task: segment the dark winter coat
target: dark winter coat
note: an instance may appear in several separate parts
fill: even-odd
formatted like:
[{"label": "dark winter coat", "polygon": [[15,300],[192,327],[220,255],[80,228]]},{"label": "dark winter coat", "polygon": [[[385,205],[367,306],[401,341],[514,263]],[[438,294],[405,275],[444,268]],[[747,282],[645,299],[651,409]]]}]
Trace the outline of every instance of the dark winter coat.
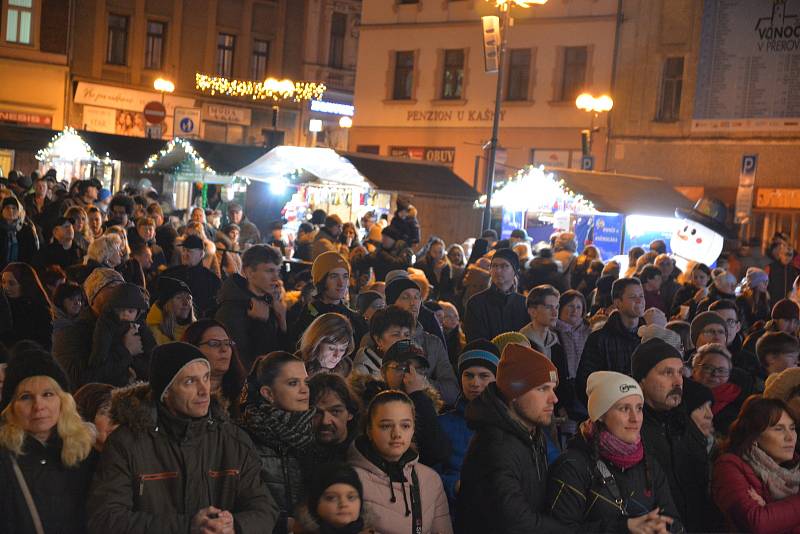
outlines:
[{"label": "dark winter coat", "polygon": [[198,317],[207,317],[209,313],[213,313],[217,300],[217,295],[220,289],[222,283],[219,277],[210,270],[205,267],[201,264],[192,267],[182,266],[173,267],[163,271],[162,276],[175,278],[184,282],[188,285],[191,290],[195,310]]},{"label": "dark winter coat", "polygon": [[[63,534],[85,534],[87,521],[85,504],[97,456],[94,451],[76,467],[65,467],[61,460],[62,441],[55,435],[45,445],[30,436],[26,437],[23,446],[23,454],[16,458],[26,483],[31,493],[45,532]],[[0,532],[19,534],[36,534],[28,507],[13,470],[10,451],[2,449],[0,455]]]},{"label": "dark winter coat", "polygon": [[505,294],[492,284],[489,288],[476,294],[468,301],[463,322],[465,335],[468,342],[478,339],[485,339],[490,340],[499,334],[511,331],[518,331],[530,321],[527,309],[525,297],[515,292]]},{"label": "dark winter coat", "polygon": [[[774,500],[765,484],[756,474],[750,465],[739,456],[732,454],[723,454],[716,460],[713,471],[712,492],[714,501],[724,516],[727,530],[731,532],[751,532],[757,534],[800,534],[800,494],[779,500]],[[749,492],[752,488],[767,504],[762,507],[750,497]]]},{"label": "dark winter coat", "polygon": [[420,243],[420,226],[417,218],[410,216],[403,218],[396,216],[392,218],[389,226],[398,232],[402,237],[400,238],[412,247]]},{"label": "dark winter coat", "polygon": [[621,469],[608,460],[603,462],[613,477],[620,495],[625,500],[621,505],[615,502],[617,497],[610,491],[597,467],[597,460],[591,446],[580,432],[568,444],[568,448],[550,468],[548,476],[547,499],[548,513],[571,528],[575,532],[615,533],[628,534],[627,519],[644,515],[657,508],[661,509],[660,513],[675,520],[669,531],[673,533],[685,532],[672,498],[666,476],[657,461],[645,452],[645,460],[627,469]]},{"label": "dark winter coat", "polygon": [[8,298],[2,290],[0,290],[0,340],[6,347],[10,348],[17,342],[23,340],[34,340],[49,351],[52,345],[53,317],[50,311],[46,306],[37,304],[25,297],[14,299]]},{"label": "dark winter coat", "polygon": [[727,436],[731,425],[735,421],[746,398],[755,392],[756,377],[741,369],[732,367],[729,382],[739,386],[740,392],[736,399],[724,407],[721,411],[714,415],[713,421],[714,427],[716,432],[723,436]]},{"label": "dark winter coat", "polygon": [[666,475],[674,503],[685,527],[690,532],[707,532],[716,519],[716,514],[708,494],[710,463],[706,446],[706,439],[693,423],[682,405],[667,412],[657,412],[645,404],[644,417],[641,433],[645,449],[649,455],[657,461]]},{"label": "dark winter coat", "polygon": [[277,510],[260,477],[259,461],[248,435],[227,420],[223,409],[212,400],[208,416],[196,420],[170,415],[163,406],[157,407],[149,398],[150,390],[148,385],[137,385],[115,395],[110,415],[121,425],[109,437],[93,482],[87,506],[89,514],[89,531],[93,533],[189,533],[192,518],[200,509],[212,506],[232,512],[237,533],[269,533],[277,518]]},{"label": "dark winter coat", "polygon": [[[14,262],[21,262],[32,264],[32,261],[40,246],[38,235],[35,228],[29,220],[19,221],[15,224],[11,225],[0,219],[0,271],[9,263]],[[16,252],[12,254],[12,247]]]},{"label": "dark winter coat", "polygon": [[676,292],[672,302],[669,316],[674,316],[680,313],[680,308],[682,305],[686,305],[690,306],[690,314],[686,320],[691,321],[693,317],[691,310],[694,306],[695,309],[693,298],[698,290],[692,283],[686,283],[679,286],[679,288]]},{"label": "dark winter coat", "polygon": [[449,457],[440,463],[436,468],[442,479],[445,491],[451,506],[451,513],[455,514],[455,506],[457,495],[456,487],[461,478],[460,473],[474,431],[468,428],[465,416],[465,412],[468,402],[462,396],[453,410],[438,416],[438,423],[449,438],[452,445],[452,451]]},{"label": "dark winter coat", "polygon": [[423,271],[431,287],[429,298],[431,300],[444,300],[456,304],[457,300],[456,296],[455,285],[450,264],[446,263],[440,272],[438,280],[434,268],[427,260],[427,258],[423,258],[413,266]]},{"label": "dark winter coat", "polygon": [[359,345],[362,338],[369,332],[369,327],[363,317],[343,303],[337,304],[327,304],[318,299],[315,299],[303,309],[295,323],[290,326],[289,338],[291,347],[294,348],[304,332],[316,318],[325,313],[338,313],[347,317],[353,328],[355,346]]},{"label": "dark winter coat", "polygon": [[794,281],[800,275],[800,271],[793,264],[785,265],[779,261],[774,261],[765,269],[769,275],[769,281],[767,290],[770,296],[770,302],[775,303],[782,299],[787,297],[792,290]]},{"label": "dark winter coat", "polygon": [[456,532],[463,534],[501,533],[505,534],[554,533],[560,534],[568,531],[565,526],[545,513],[545,498],[547,471],[546,447],[543,432],[539,430],[532,434],[510,415],[509,408],[499,395],[496,385],[491,383],[482,394],[468,405],[465,415],[469,426],[476,432],[468,448],[461,471],[461,486],[456,507]]},{"label": "dark winter coat", "polygon": [[[619,311],[613,311],[603,326],[589,335],[585,344],[576,375],[575,384],[575,394],[582,402],[586,403],[586,383],[590,374],[596,371],[613,371],[629,375],[631,371],[631,355],[641,342],[635,330],[630,332],[623,324]],[[645,324],[640,318],[640,325]]]},{"label": "dark winter coat", "polygon": [[74,242],[69,249],[64,249],[60,243],[56,242],[52,242],[40,249],[33,259],[32,265],[38,270],[42,271],[51,265],[57,265],[66,270],[70,266],[82,261],[82,255],[80,249]]},{"label": "dark winter coat", "polygon": [[240,358],[245,369],[249,370],[258,356],[277,350],[283,350],[287,347],[285,334],[281,331],[272,311],[266,323],[253,318],[248,315],[251,298],[262,299],[249,291],[246,278],[238,274],[234,274],[223,282],[218,299],[218,307],[214,317],[225,326],[231,338],[236,342]]},{"label": "dark winter coat", "polygon": [[387,274],[393,270],[404,270],[411,266],[414,256],[413,252],[408,246],[405,241],[397,241],[391,249],[387,249],[380,245],[371,253],[367,257],[367,262],[373,269],[376,281],[384,281]]}]

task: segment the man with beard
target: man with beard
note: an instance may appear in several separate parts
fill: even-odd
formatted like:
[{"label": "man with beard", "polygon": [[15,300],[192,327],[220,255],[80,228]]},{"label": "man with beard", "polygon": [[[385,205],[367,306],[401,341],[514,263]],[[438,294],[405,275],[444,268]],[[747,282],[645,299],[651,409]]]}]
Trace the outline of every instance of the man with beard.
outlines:
[{"label": "man with beard", "polygon": [[676,348],[659,338],[653,338],[638,346],[631,358],[632,377],[640,383],[644,396],[644,418],[641,434],[645,449],[654,456],[667,476],[673,499],[686,529],[691,532],[708,531],[713,524],[715,515],[713,505],[708,494],[710,464],[704,435],[695,425],[682,404],[683,390],[683,361],[680,353]]},{"label": "man with beard", "polygon": [[469,445],[461,472],[461,483],[456,508],[456,532],[464,534],[499,532],[506,534],[551,533],[562,533],[569,529],[546,514],[544,501],[547,475],[547,464],[544,431],[551,423],[557,398],[555,392],[558,381],[557,368],[542,354],[530,348],[513,343],[506,346],[497,367],[496,382],[488,384],[482,393],[467,406],[465,416],[468,423],[476,432]]},{"label": "man with beard", "polygon": [[341,376],[330,373],[320,373],[309,379],[308,384],[310,392],[310,404],[317,409],[312,421],[312,427],[318,451],[318,459],[320,463],[345,462],[348,448],[358,434],[357,430],[359,415],[358,404],[345,381]]}]

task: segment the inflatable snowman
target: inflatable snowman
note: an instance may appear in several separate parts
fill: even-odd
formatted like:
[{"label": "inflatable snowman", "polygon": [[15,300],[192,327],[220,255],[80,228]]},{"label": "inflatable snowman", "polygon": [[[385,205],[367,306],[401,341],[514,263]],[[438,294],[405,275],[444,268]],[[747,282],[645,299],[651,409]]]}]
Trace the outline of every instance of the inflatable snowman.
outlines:
[{"label": "inflatable snowman", "polygon": [[672,236],[670,243],[671,252],[678,268],[685,272],[688,262],[693,261],[702,263],[710,267],[716,262],[722,250],[725,237],[730,237],[730,229],[726,226],[727,210],[724,204],[718,200],[705,197],[697,201],[693,209],[689,210],[678,208],[675,216],[682,219]]}]

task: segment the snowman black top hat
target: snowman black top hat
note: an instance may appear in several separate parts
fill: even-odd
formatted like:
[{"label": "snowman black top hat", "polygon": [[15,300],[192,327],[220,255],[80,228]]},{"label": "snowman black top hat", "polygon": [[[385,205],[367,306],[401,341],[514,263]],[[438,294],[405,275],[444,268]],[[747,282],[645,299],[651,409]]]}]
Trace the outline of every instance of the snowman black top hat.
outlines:
[{"label": "snowman black top hat", "polygon": [[701,197],[691,210],[681,208],[677,208],[675,213],[677,217],[699,223],[728,239],[735,237],[733,230],[727,224],[727,209],[724,203],[718,199],[707,197]]}]

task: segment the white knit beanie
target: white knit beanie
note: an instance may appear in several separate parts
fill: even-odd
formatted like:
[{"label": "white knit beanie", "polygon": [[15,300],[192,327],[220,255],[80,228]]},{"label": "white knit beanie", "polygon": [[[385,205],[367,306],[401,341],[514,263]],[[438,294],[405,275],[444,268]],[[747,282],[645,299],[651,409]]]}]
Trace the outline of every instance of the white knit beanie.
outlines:
[{"label": "white knit beanie", "polygon": [[625,397],[636,394],[643,398],[643,393],[638,383],[631,377],[618,372],[604,371],[598,371],[589,375],[587,382],[588,409],[590,421],[595,422],[601,417],[619,400]]}]

